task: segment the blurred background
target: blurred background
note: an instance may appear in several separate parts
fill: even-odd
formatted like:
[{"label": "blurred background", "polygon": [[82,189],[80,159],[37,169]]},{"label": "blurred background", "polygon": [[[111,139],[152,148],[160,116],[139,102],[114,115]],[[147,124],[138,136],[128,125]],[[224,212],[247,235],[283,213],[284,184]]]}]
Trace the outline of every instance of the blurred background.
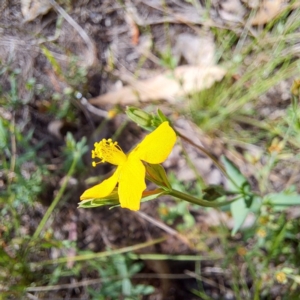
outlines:
[{"label": "blurred background", "polygon": [[[300,299],[300,234],[299,158],[300,135],[299,111],[300,67],[300,1],[268,0],[261,1],[239,0],[117,0],[0,0],[0,299],[258,299]],[[244,214],[229,208],[204,208],[166,196],[142,204],[139,212],[103,206],[91,209],[77,208],[79,199],[84,190],[106,178],[114,168],[105,163],[92,169],[90,152],[97,140],[113,137],[126,153],[145,136],[146,132],[128,119],[125,113],[126,106],[134,106],[154,114],[158,107],[182,134],[203,147],[219,162],[222,155],[230,159],[260,200],[260,205]],[[211,159],[198,149],[179,139],[164,166],[171,184],[176,189],[201,198],[211,185],[228,188],[227,179]]]}]

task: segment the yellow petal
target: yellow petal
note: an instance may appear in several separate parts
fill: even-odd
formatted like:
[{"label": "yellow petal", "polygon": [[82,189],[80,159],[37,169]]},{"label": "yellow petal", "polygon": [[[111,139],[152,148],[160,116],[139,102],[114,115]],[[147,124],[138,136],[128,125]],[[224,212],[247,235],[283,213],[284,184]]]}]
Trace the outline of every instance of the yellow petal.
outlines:
[{"label": "yellow petal", "polygon": [[145,178],[145,168],[142,162],[138,158],[134,157],[129,157],[126,163],[122,167],[120,174],[118,191],[119,195],[119,199],[121,207],[130,209],[131,210],[139,210],[140,206],[140,201],[142,197],[142,192],[146,189]]},{"label": "yellow petal", "polygon": [[110,195],[113,190],[117,184],[119,175],[120,167],[118,167],[112,176],[105,180],[101,183],[88,189],[81,195],[80,200],[90,199],[95,198],[102,198],[107,196]]},{"label": "yellow petal", "polygon": [[158,164],[163,162],[169,155],[176,141],[176,134],[172,128],[170,127],[168,121],[164,122],[156,129],[153,132],[146,136],[144,140],[131,152],[129,156],[133,155],[149,163],[154,164]]}]

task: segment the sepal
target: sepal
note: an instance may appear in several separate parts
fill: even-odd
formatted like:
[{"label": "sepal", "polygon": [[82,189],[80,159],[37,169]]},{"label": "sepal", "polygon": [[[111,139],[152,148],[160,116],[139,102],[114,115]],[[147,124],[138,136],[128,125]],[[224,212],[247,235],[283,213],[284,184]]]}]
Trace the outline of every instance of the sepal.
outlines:
[{"label": "sepal", "polygon": [[155,164],[145,163],[146,171],[146,178],[150,181],[155,183],[156,185],[170,189],[172,189],[171,185],[168,180],[165,170],[160,164]]},{"label": "sepal", "polygon": [[[118,206],[120,205],[119,200],[118,192],[117,189],[113,189],[115,190],[109,195],[103,198],[96,198],[83,200],[79,202],[78,208],[93,208],[108,205],[113,207]],[[155,190],[149,191],[145,191],[143,192],[141,201],[144,202],[148,201],[153,200],[164,194],[166,192],[162,189],[157,189]]]}]

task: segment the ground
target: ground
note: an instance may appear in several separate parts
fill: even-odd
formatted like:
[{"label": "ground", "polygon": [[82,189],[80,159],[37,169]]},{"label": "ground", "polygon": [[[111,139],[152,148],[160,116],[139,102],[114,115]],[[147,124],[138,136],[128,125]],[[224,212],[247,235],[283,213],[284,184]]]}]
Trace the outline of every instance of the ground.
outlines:
[{"label": "ground", "polygon": [[[11,0],[0,3],[0,73],[1,161],[0,184],[1,192],[0,263],[4,270],[0,276],[7,285],[0,283],[0,288],[8,299],[17,299],[21,295],[29,299],[294,299],[299,291],[299,270],[295,263],[299,257],[299,211],[297,207],[281,213],[267,206],[249,214],[241,230],[231,237],[234,220],[228,209],[206,209],[166,196],[142,204],[140,213],[125,209],[104,207],[89,209],[78,208],[79,198],[85,189],[107,177],[112,168],[107,164],[92,168],[90,155],[94,142],[114,136],[126,153],[147,134],[143,129],[128,119],[124,112],[127,104],[155,113],[159,107],[181,134],[208,151],[209,155],[180,138],[164,165],[172,185],[196,196],[209,185],[230,189],[230,184],[214,160],[220,163],[222,154],[231,159],[250,184],[252,191],[261,198],[270,193],[299,193],[298,124],[291,105],[299,94],[290,92],[299,71],[298,62],[299,10],[296,1],[256,1],[229,0],[225,1],[63,1]],[[56,199],[60,200],[36,237],[41,220]],[[80,155],[72,172],[72,162],[77,151]],[[85,147],[77,148],[82,138],[86,138]],[[280,242],[285,246],[280,252]],[[117,249],[124,249],[124,255]]]}]

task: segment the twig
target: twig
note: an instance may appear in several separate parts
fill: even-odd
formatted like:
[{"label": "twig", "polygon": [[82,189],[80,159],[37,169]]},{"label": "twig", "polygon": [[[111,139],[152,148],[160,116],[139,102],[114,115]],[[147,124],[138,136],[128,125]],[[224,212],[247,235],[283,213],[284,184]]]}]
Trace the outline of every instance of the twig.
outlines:
[{"label": "twig", "polygon": [[96,115],[107,119],[108,117],[108,112],[104,110],[100,109],[97,108],[89,103],[86,98],[82,97],[80,101],[81,104],[90,112]]},{"label": "twig", "polygon": [[[115,276],[111,276],[113,277],[101,278],[95,279],[85,280],[78,282],[68,284],[64,284],[48,286],[44,286],[30,287],[25,290],[28,292],[43,292],[57,290],[65,289],[69,289],[97,284],[104,282],[116,280],[120,280],[125,279],[125,277]],[[147,278],[149,279],[156,278],[181,279],[185,279],[190,278],[190,276],[186,274],[158,274],[146,273],[142,273],[140,274],[136,274],[131,277],[134,278],[142,278],[140,279]]]},{"label": "twig", "polygon": [[223,286],[216,284],[216,282],[212,280],[204,278],[204,277],[199,275],[194,272],[187,270],[184,272],[191,277],[204,282],[214,287],[216,287],[220,289],[223,293],[230,291],[230,290]]},{"label": "twig", "polygon": [[96,48],[94,44],[90,38],[80,25],[59,5],[57,4],[55,0],[49,0],[51,4],[57,11],[57,12],[61,14],[65,19],[79,34],[86,44],[88,48],[88,49],[93,55],[93,57],[88,63],[90,66],[95,64],[97,59],[96,58]]},{"label": "twig", "polygon": [[28,299],[35,300],[39,300],[39,298],[29,293],[26,293],[26,297],[27,295]]},{"label": "twig", "polygon": [[[165,23],[165,22],[177,24],[184,24],[188,26],[192,24],[197,25],[201,25],[209,27],[213,27],[222,29],[226,29],[231,30],[237,33],[241,33],[238,30],[237,25],[232,28],[229,26],[218,24],[211,19],[201,19],[201,16],[197,15],[191,15],[191,13],[188,17],[184,16],[189,12],[183,11],[182,11],[178,13],[169,9],[167,10],[160,7],[148,1],[143,0],[142,3],[154,9],[164,13],[168,15],[169,16],[164,16],[163,18],[155,20],[146,21],[145,20],[143,24],[137,24],[140,26],[145,26],[149,25]],[[197,28],[192,28],[195,29]]]},{"label": "twig", "polygon": [[172,228],[168,226],[162,222],[159,221],[140,211],[138,211],[134,212],[142,218],[156,226],[169,234],[176,237],[182,242],[188,246],[188,247],[193,248],[193,247],[188,239]]},{"label": "twig", "polygon": [[[167,238],[164,237],[153,240],[152,240],[135,245],[131,246],[124,247],[124,248],[106,251],[95,253],[91,253],[83,254],[75,256],[72,257],[73,261],[77,262],[80,261],[86,261],[88,260],[104,258],[110,256],[126,253],[136,251],[140,249],[152,246],[155,244],[160,243],[166,240],[166,239]],[[31,263],[31,268],[36,268],[36,267],[40,268],[40,266],[57,264],[62,263],[67,263],[69,258],[67,257],[62,257],[55,259],[51,259],[44,261]]]},{"label": "twig", "polygon": [[224,175],[225,176],[228,178],[228,176],[225,169],[211,153],[203,147],[193,142],[193,141],[186,137],[186,136],[176,129],[176,132],[179,137],[201,151],[207,156],[211,159]]},{"label": "twig", "polygon": [[50,216],[57,205],[59,201],[62,197],[69,181],[69,180],[73,174],[79,158],[77,154],[73,159],[72,165],[71,166],[65,178],[63,183],[58,192],[55,198],[49,207],[41,221],[38,226],[32,238],[34,239],[38,238],[40,234],[45,226]]}]

